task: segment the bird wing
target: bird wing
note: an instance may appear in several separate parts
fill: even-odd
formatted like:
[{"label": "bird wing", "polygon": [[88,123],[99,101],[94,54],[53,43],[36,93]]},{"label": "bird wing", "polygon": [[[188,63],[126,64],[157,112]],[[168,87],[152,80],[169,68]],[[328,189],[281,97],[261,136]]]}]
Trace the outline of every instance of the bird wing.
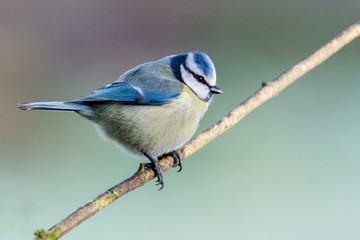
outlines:
[{"label": "bird wing", "polygon": [[134,83],[122,82],[115,82],[111,84],[105,86],[96,90],[84,98],[74,100],[69,102],[84,103],[114,102],[119,102],[124,104],[147,105],[163,105],[169,103],[179,96],[183,90],[183,86],[181,82],[174,80],[154,78],[148,78]]}]

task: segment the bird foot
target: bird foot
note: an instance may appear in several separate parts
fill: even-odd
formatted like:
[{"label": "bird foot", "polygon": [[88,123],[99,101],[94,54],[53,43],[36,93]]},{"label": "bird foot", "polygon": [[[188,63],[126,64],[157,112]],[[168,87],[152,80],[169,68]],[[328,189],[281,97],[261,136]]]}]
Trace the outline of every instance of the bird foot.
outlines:
[{"label": "bird foot", "polygon": [[175,167],[179,166],[179,170],[176,172],[180,172],[182,169],[182,160],[180,154],[176,151],[172,151],[174,152],[170,152],[169,155],[173,157],[174,161],[174,163],[173,167]]},{"label": "bird foot", "polygon": [[177,151],[174,151],[167,153],[157,158],[160,159],[166,156],[171,156],[174,160],[173,168],[174,167],[175,167],[179,166],[179,170],[176,172],[180,172],[182,169],[182,160],[180,155]]},{"label": "bird foot", "polygon": [[160,185],[160,188],[157,190],[159,190],[163,189],[164,185],[164,181],[162,173],[162,169],[158,161],[149,155],[145,153],[143,154],[152,162],[150,163],[143,163],[143,166],[147,168],[152,168],[154,171],[157,178],[156,182],[158,183],[155,185]]}]

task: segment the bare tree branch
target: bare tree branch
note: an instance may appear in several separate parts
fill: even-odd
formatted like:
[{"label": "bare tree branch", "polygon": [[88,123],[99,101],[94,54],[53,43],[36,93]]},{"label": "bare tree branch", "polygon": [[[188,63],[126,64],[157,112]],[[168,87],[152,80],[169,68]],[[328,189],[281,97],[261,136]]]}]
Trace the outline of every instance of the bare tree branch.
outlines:
[{"label": "bare tree branch", "polygon": [[[274,80],[263,84],[262,88],[260,89],[237,107],[226,116],[211,127],[193,139],[179,150],[183,160],[226,131],[233,126],[253,110],[266,101],[279,94],[286,87],[306,73],[324,61],[354,39],[360,36],[360,22],[357,22],[341,33],[317,51],[291,68]],[[132,176],[103,193],[92,200],[84,206],[80,208],[47,231],[41,229],[35,232],[36,239],[57,239],[59,238],[102,209],[120,197],[152,180],[156,176],[152,169],[144,168],[142,164],[140,169]],[[174,163],[174,159],[169,156],[159,161],[163,171],[166,171],[172,167]]]}]

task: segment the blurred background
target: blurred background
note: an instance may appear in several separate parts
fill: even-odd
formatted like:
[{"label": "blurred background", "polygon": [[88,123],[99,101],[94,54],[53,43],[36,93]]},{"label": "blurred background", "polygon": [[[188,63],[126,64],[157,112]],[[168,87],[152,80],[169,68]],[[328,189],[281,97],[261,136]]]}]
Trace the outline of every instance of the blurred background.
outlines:
[{"label": "blurred background", "polygon": [[[0,5],[0,193],[0,239],[13,240],[32,239],[33,232],[40,227],[47,229],[102,192],[133,174],[142,160],[132,158],[98,136],[91,123],[72,113],[46,112],[21,112],[16,109],[17,103],[32,101],[69,100],[85,96],[93,90],[111,82],[131,67],[172,54],[197,50],[209,53],[217,68],[218,84],[225,93],[217,96],[201,123],[198,133],[205,130],[261,87],[261,82],[271,80],[316,50],[350,25],[359,20],[360,0],[311,0],[297,1],[293,0],[181,1],[112,0],[94,1],[69,0],[57,1],[33,0],[1,0]],[[360,136],[359,90],[360,86],[360,40],[358,39],[289,87],[278,96],[254,111],[233,128],[184,161],[183,172],[177,173],[175,168],[165,173],[165,188],[159,192],[153,181],[123,197],[66,235],[63,239],[165,239],[245,239],[249,240],[322,239],[359,239],[360,203]]]}]

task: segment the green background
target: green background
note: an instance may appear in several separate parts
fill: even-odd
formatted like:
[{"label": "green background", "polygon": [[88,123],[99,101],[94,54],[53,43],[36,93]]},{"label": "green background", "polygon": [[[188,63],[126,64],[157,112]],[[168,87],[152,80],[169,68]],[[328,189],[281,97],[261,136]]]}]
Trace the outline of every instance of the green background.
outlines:
[{"label": "green background", "polygon": [[[141,63],[176,53],[198,50],[208,53],[217,67],[218,85],[225,93],[216,97],[200,125],[198,133],[206,129],[261,87],[261,81],[270,81],[290,67],[316,50],[345,28],[360,19],[360,0],[313,0],[297,1],[293,0],[193,1],[147,1],[114,0],[94,1],[66,0],[61,1],[27,0],[1,0],[0,8],[0,239],[13,240],[31,239],[34,231],[39,227],[48,228],[105,190],[133,174],[141,161],[121,152],[113,145],[100,139],[91,123],[72,113],[17,111],[16,106],[18,102],[60,100],[68,100],[85,96],[93,90],[113,81],[126,70]],[[184,161],[184,170],[179,174],[174,168],[164,174],[166,187],[159,192],[153,181],[123,197],[66,235],[63,239],[175,239],[245,239],[249,240],[346,239],[359,239],[360,206],[360,136],[359,90],[360,86],[360,40],[356,40],[327,61],[289,87],[278,96],[254,111],[233,128]]]}]

